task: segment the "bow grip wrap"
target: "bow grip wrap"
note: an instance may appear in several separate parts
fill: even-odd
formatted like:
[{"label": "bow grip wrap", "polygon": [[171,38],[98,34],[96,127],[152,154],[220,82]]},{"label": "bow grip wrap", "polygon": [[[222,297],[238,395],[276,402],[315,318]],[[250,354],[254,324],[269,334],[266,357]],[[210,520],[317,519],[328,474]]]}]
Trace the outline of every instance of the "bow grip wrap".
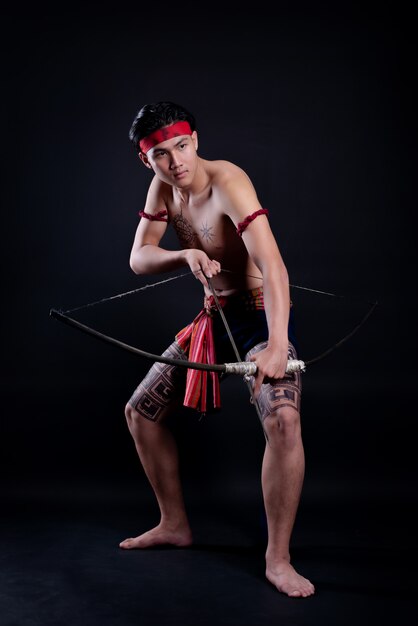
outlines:
[{"label": "bow grip wrap", "polygon": [[293,359],[289,359],[286,368],[286,373],[288,374],[300,371],[305,373],[306,369],[305,361],[301,360]]},{"label": "bow grip wrap", "polygon": [[[225,373],[230,374],[237,374],[245,376],[252,376],[256,374],[257,370],[257,366],[255,362],[250,361],[250,362],[225,363]],[[288,374],[300,371],[304,372],[306,370],[304,361],[293,359],[289,359],[286,368],[286,373]]]},{"label": "bow grip wrap", "polygon": [[236,374],[246,376],[250,376],[254,375],[257,371],[257,366],[254,362],[250,362],[240,361],[242,362],[229,363],[225,363],[225,373],[230,374]]}]

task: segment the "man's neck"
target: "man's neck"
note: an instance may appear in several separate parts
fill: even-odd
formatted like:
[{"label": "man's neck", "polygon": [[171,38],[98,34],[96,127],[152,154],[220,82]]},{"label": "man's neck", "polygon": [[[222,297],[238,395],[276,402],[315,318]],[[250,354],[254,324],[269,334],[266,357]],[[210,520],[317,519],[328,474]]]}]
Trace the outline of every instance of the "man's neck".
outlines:
[{"label": "man's neck", "polygon": [[208,196],[210,188],[210,177],[206,170],[202,159],[199,159],[195,175],[190,185],[186,188],[179,188],[175,187],[175,192],[183,205],[187,206],[195,204],[199,204]]}]

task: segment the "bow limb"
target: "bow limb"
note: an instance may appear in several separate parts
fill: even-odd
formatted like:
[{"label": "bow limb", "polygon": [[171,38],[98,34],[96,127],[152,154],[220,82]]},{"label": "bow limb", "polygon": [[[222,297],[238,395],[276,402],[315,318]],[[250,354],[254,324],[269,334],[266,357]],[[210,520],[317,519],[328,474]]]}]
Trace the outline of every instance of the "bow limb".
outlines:
[{"label": "bow limb", "polygon": [[345,336],[323,352],[309,360],[305,361],[305,365],[308,366],[321,360],[332,353],[332,352],[338,348],[351,338],[364,324],[371,315],[375,309],[379,301],[376,301],[371,304],[369,309],[357,325]]},{"label": "bow limb", "polygon": [[242,362],[236,363],[214,364],[199,363],[186,360],[172,358],[147,352],[94,329],[55,309],[50,309],[50,316],[66,324],[76,328],[105,342],[116,346],[142,357],[155,361],[191,369],[210,371],[221,373],[233,373],[243,375],[253,375],[256,371],[256,364]]}]

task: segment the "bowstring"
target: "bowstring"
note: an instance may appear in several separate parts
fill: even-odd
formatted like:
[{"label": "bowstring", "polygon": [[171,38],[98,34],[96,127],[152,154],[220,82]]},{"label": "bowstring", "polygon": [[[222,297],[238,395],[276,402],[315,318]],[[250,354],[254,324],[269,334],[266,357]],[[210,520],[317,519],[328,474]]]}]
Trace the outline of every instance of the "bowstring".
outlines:
[{"label": "bowstring", "polygon": [[[227,331],[228,337],[236,358],[238,362],[242,362],[242,358],[239,352],[233,336],[230,327],[218,298],[218,297],[210,279],[206,275],[205,277],[212,295],[218,312],[222,320],[225,330]],[[253,387],[248,377],[244,375],[244,379],[250,394],[251,402],[255,409],[261,425],[266,441],[267,443],[269,441],[267,433],[264,427],[261,409],[258,401],[255,397]]]},{"label": "bowstring", "polygon": [[[195,276],[203,270],[196,270],[183,273],[152,283],[148,283],[140,287],[124,292],[110,296],[63,311],[59,312],[65,315],[114,300],[119,299],[155,287],[186,277],[191,275]],[[342,345],[358,331],[360,327],[364,324],[376,307],[379,302],[367,300],[370,308],[361,321],[346,335],[340,340],[318,355],[305,362],[306,366],[321,360]],[[347,299],[347,296],[321,290],[293,284],[288,284],[292,288],[297,289],[339,299]],[[263,280],[260,276],[245,274],[224,268],[220,272]],[[354,298],[350,297],[349,299],[355,299],[366,302],[363,298]]]},{"label": "bowstring", "polygon": [[[98,300],[65,310],[63,313],[71,313],[117,299],[120,299],[127,296],[177,280],[182,278],[202,272],[202,270],[197,270],[180,274],[152,283],[147,283],[146,285],[111,296],[105,297]],[[289,287],[296,289],[311,292],[326,296],[342,299],[346,299],[347,296],[321,290],[293,284],[289,283]],[[224,268],[222,268],[221,272],[262,280],[264,279],[260,276],[249,274],[245,274]],[[367,301],[369,305],[375,303]]]},{"label": "bowstring", "polygon": [[100,304],[117,299],[143,291],[150,288],[156,287],[163,284],[197,273],[191,271],[161,280],[157,282],[144,285],[144,286],[111,296],[102,298],[102,299],[85,304],[63,311],[65,313],[70,313]]},{"label": "bowstring", "polygon": [[[340,299],[344,299],[357,300],[361,302],[366,303],[372,306],[374,305],[375,301],[370,300],[366,300],[363,298],[359,298],[355,296],[349,296],[326,291],[304,286],[289,283],[289,287],[300,290]],[[254,275],[248,274],[242,274],[238,272],[226,269],[223,268],[221,271],[224,272],[258,279],[263,281],[262,277]]]}]

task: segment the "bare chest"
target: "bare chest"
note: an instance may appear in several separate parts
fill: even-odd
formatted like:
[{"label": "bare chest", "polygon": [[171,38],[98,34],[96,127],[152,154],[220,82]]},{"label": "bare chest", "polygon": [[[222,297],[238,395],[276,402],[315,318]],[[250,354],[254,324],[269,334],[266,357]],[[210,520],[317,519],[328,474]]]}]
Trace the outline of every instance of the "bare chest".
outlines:
[{"label": "bare chest", "polygon": [[228,244],[233,244],[233,240],[235,233],[235,228],[229,217],[219,210],[214,203],[209,201],[197,207],[188,207],[179,205],[170,207],[170,222],[178,237],[179,243],[182,248],[196,248],[204,250],[207,254],[214,258],[222,257]]},{"label": "bare chest", "polygon": [[249,278],[249,275],[260,274],[249,256],[242,239],[236,232],[236,228],[230,217],[226,215],[219,203],[210,200],[196,207],[182,206],[174,203],[168,206],[170,223],[176,233],[180,245],[183,249],[194,248],[202,250],[212,259],[219,261],[225,272],[216,277],[215,287],[220,290],[227,290],[241,288],[251,288],[260,284],[259,279]]}]

